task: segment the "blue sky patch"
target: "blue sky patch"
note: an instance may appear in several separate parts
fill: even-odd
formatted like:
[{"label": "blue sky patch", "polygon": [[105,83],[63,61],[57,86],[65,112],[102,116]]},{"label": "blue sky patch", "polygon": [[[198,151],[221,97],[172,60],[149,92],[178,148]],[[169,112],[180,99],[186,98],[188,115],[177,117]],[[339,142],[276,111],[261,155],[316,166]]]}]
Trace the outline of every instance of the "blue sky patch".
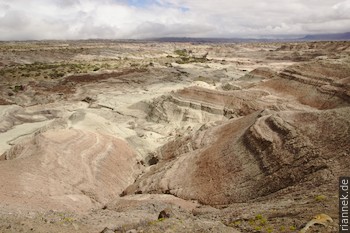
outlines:
[{"label": "blue sky patch", "polygon": [[190,9],[187,7],[181,7],[179,8],[181,12],[188,12]]},{"label": "blue sky patch", "polygon": [[145,8],[151,5],[158,5],[158,2],[155,0],[127,0],[128,4],[128,5],[133,6],[140,8]]},{"label": "blue sky patch", "polygon": [[[127,4],[130,6],[133,6],[139,8],[146,8],[152,6],[160,6],[166,8],[173,8],[177,6],[175,6],[169,2],[164,2],[160,3],[159,1],[155,0],[127,0]],[[182,12],[188,12],[190,9],[188,7],[182,6],[177,8]]]}]

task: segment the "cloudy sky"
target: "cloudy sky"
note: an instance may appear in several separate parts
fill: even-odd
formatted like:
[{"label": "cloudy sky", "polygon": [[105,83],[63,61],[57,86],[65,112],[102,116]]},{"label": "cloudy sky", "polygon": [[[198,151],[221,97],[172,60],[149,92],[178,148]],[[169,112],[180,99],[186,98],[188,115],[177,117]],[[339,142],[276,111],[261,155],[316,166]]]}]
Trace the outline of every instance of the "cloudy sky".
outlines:
[{"label": "cloudy sky", "polygon": [[253,38],[270,37],[279,37],[283,35],[296,35],[345,32],[350,31],[350,0],[0,0],[0,40],[54,39],[123,38],[137,39],[142,38],[167,37],[249,37]]}]

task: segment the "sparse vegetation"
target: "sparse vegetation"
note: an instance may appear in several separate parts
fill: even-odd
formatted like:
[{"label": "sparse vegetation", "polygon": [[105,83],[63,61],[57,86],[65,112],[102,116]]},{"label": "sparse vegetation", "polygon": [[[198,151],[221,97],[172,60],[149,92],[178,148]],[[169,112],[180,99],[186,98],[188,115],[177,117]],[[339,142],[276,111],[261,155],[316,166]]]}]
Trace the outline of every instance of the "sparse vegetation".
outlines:
[{"label": "sparse vegetation", "polygon": [[65,223],[70,223],[74,222],[74,219],[70,217],[64,217],[62,221]]},{"label": "sparse vegetation", "polygon": [[188,55],[188,53],[186,49],[180,49],[182,50],[179,49],[177,50],[175,50],[174,53],[181,57],[187,57]]},{"label": "sparse vegetation", "polygon": [[319,202],[325,201],[327,198],[325,195],[316,195],[315,198],[316,201]]},{"label": "sparse vegetation", "polygon": [[151,221],[147,224],[152,225],[153,225],[163,221],[166,219],[164,218],[159,218],[159,219],[152,221]]},{"label": "sparse vegetation", "polygon": [[241,223],[242,222],[238,220],[234,222],[233,223],[234,226],[239,226]]},{"label": "sparse vegetation", "polygon": [[254,226],[255,224],[255,220],[253,219],[249,219],[249,225]]},{"label": "sparse vegetation", "polygon": [[176,61],[176,63],[180,64],[195,63],[203,63],[208,61],[207,56],[209,54],[206,54],[200,57],[197,57],[193,55],[192,54],[191,56],[192,52],[189,52],[185,49],[181,49],[183,50],[175,50],[174,53],[178,55],[180,58],[181,59]]},{"label": "sparse vegetation", "polygon": [[24,91],[24,86],[22,85],[15,85],[13,89],[13,91],[17,92],[20,91]]},{"label": "sparse vegetation", "polygon": [[65,62],[49,63],[45,63],[35,62],[31,64],[15,65],[7,66],[1,69],[0,70],[0,74],[2,78],[10,82],[14,81],[18,82],[26,80],[30,78],[37,80],[48,78],[57,79],[69,75],[85,73],[94,72],[101,70],[108,69],[118,69],[120,66],[119,61],[117,65],[115,61],[113,61],[112,64],[107,63],[93,62],[93,64],[87,63],[69,63]]},{"label": "sparse vegetation", "polygon": [[283,233],[281,232],[289,233],[293,232],[295,229],[294,225],[287,230],[286,231],[286,227],[284,226],[277,227],[276,229],[272,226],[277,226],[271,222],[268,221],[268,218],[261,214],[258,214],[254,217],[249,219],[243,220],[241,219],[233,221],[230,223],[225,225],[235,228],[237,228],[243,230],[243,232],[250,232],[271,233],[276,232]]}]

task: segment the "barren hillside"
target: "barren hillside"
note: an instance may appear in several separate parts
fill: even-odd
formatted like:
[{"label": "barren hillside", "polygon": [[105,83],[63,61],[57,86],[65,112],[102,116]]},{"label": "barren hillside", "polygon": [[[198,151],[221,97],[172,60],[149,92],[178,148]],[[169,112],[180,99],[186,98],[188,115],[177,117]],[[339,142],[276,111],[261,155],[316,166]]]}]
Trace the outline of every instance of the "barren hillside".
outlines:
[{"label": "barren hillside", "polygon": [[338,232],[338,177],[350,175],[350,42],[338,42],[204,44],[178,43],[126,43],[97,41],[5,42],[0,45],[0,232],[276,232],[299,232],[315,215],[328,216],[326,224],[311,226],[306,232]]}]

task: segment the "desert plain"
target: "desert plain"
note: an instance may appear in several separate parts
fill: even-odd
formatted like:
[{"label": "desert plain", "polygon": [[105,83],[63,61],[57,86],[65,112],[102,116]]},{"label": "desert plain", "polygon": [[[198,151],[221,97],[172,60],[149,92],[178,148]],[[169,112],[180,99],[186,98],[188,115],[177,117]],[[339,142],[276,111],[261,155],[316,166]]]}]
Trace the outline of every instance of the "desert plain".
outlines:
[{"label": "desert plain", "polygon": [[54,41],[0,42],[0,232],[238,232],[338,232],[338,177],[350,175],[350,42],[334,41],[315,42],[185,43],[96,40],[79,41]]}]

